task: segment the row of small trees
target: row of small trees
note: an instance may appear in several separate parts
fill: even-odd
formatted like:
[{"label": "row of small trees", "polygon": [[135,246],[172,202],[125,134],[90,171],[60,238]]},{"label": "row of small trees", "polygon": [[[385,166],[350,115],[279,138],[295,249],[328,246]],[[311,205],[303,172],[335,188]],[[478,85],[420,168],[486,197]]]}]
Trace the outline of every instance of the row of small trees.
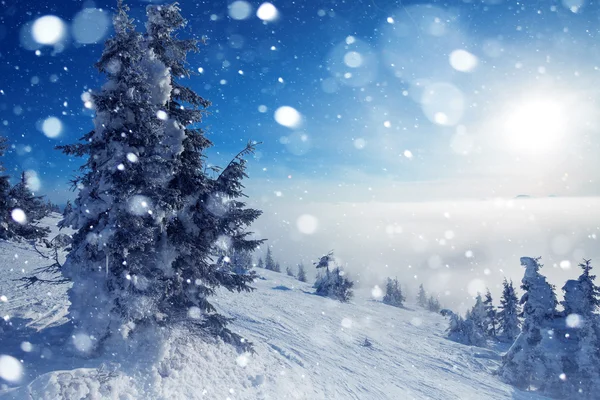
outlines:
[{"label": "row of small trees", "polygon": [[568,280],[563,287],[564,299],[561,303],[563,310],[559,312],[555,289],[539,271],[542,266],[539,258],[522,257],[521,264],[526,268],[521,287],[523,294],[519,300],[512,282],[504,279],[499,309],[495,309],[489,289],[484,298],[478,293],[475,304],[464,318],[448,310],[441,311],[450,317],[449,338],[467,344],[482,346],[490,339],[513,342],[509,350],[503,357],[502,364],[497,373],[504,381],[522,389],[539,391],[545,394],[562,398],[576,398],[593,399],[600,391],[600,316],[596,313],[600,303],[600,287],[594,283],[595,276],[591,274],[591,260],[585,260],[578,266],[583,270],[577,280]]},{"label": "row of small trees", "polygon": [[466,312],[465,318],[449,310],[444,310],[444,314],[450,318],[450,325],[448,329],[448,337],[456,341],[466,344],[481,346],[485,344],[488,339],[507,341],[513,341],[520,332],[520,323],[518,318],[519,312],[519,305],[515,290],[512,281],[508,281],[504,278],[502,296],[500,301],[500,305],[498,309],[494,306],[492,296],[488,289],[484,298],[478,292],[473,307]]},{"label": "row of small trees", "polygon": [[[279,262],[275,261],[270,247],[269,247],[265,256],[265,260],[260,256],[255,266],[258,268],[262,268],[276,272],[282,272],[282,270]],[[297,273],[290,266],[286,266],[286,275],[297,278],[301,282],[307,282],[306,270],[303,263],[299,263],[297,267]]]},{"label": "row of small trees", "polygon": [[522,309],[522,330],[505,356],[498,373],[503,380],[522,389],[532,389],[561,398],[580,398],[591,399],[596,398],[600,392],[600,323],[597,311],[600,304],[600,287],[594,283],[595,277],[591,272],[592,266],[590,260],[584,260],[579,266],[583,273],[575,280],[568,280],[563,287],[564,299],[561,303],[563,310],[559,312],[554,286],[548,283],[540,271],[542,265],[539,258],[522,257],[521,264],[526,268],[521,287],[524,292],[520,302]]},{"label": "row of small trees", "polygon": [[[397,307],[402,307],[406,298],[403,292],[400,284],[397,278],[387,278],[385,295],[382,300],[384,304],[386,304]],[[433,312],[439,312],[441,308],[441,305],[438,299],[432,295],[428,296],[422,284],[421,283],[417,296],[417,304],[422,307]]]}]

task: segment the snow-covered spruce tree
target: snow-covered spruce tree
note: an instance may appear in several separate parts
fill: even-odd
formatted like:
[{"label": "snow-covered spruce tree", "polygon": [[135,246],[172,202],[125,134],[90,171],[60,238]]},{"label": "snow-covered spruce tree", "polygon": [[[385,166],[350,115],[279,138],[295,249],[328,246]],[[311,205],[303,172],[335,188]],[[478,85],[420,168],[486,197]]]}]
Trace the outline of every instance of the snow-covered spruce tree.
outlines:
[{"label": "snow-covered spruce tree", "polygon": [[276,267],[276,264],[274,260],[272,254],[271,249],[272,248],[268,247],[265,259],[265,269],[273,271],[275,271]]},{"label": "snow-covered spruce tree", "polygon": [[257,268],[264,268],[264,263],[262,258],[261,256],[258,260],[257,264]]},{"label": "snow-covered spruce tree", "polygon": [[295,277],[295,275],[291,267],[289,266],[287,266],[286,269],[286,274],[291,277]]},{"label": "snow-covered spruce tree", "polygon": [[147,36],[137,33],[124,5],[120,0],[114,20],[115,36],[107,41],[97,68],[109,78],[100,91],[92,94],[96,114],[94,130],[84,136],[81,143],[59,147],[67,154],[86,157],[82,175],[75,180],[79,193],[72,209],[61,222],[61,226],[71,226],[76,230],[71,251],[63,267],[63,274],[74,282],[69,294],[70,314],[76,330],[89,335],[96,349],[105,339],[119,335],[125,337],[142,326],[186,323],[194,331],[218,336],[231,343],[241,344],[241,338],[226,328],[228,319],[218,313],[208,300],[218,286],[234,291],[249,291],[254,275],[240,275],[219,267],[216,261],[219,239],[227,238],[232,249],[252,251],[261,241],[249,240],[244,229],[261,214],[258,210],[246,209],[244,203],[236,201],[242,194],[241,180],[245,177],[243,155],[253,150],[249,145],[217,177],[208,175],[204,167],[204,150],[211,145],[197,125],[208,103],[192,91],[178,84],[174,77],[188,76],[185,59],[187,52],[197,50],[196,40],[178,40],[173,33],[186,24],[176,5],[148,7]]},{"label": "snow-covered spruce tree", "polygon": [[545,351],[542,341],[550,343],[555,339],[552,335],[552,324],[556,316],[555,308],[557,304],[554,289],[538,271],[542,266],[539,262],[540,258],[521,257],[520,262],[526,268],[521,287],[524,293],[521,299],[524,321],[522,331],[504,357],[498,373],[504,381],[522,389],[534,388],[543,392],[547,388],[553,387],[560,381],[559,376],[563,372],[556,353]]},{"label": "snow-covered spruce tree", "polygon": [[297,279],[302,282],[306,282],[307,280],[305,268],[302,262],[301,264],[298,264],[298,270]]},{"label": "snow-covered spruce tree", "polygon": [[281,272],[281,267],[278,261],[277,263],[276,261],[275,266],[275,267],[273,271],[276,272]]},{"label": "snow-covered spruce tree", "polygon": [[[327,254],[321,257],[318,262],[314,263],[317,269],[324,269],[325,272],[318,275],[314,286],[317,295],[336,299],[342,302],[346,302],[350,301],[353,295],[352,289],[354,284],[341,269],[337,266],[333,254],[333,250]],[[330,272],[330,266],[334,266],[334,267]]]},{"label": "snow-covered spruce tree", "polygon": [[427,302],[428,300],[427,295],[424,289],[423,284],[420,284],[418,293],[417,300],[418,305],[422,307],[426,307],[427,306]]},{"label": "snow-covered spruce tree", "polygon": [[486,316],[484,321],[484,325],[486,330],[485,332],[487,336],[494,338],[497,336],[497,312],[493,304],[493,299],[488,288],[485,296],[485,300],[483,302]]},{"label": "snow-covered spruce tree", "polygon": [[403,294],[399,283],[397,278],[392,279],[388,277],[386,285],[386,293],[383,299],[383,303],[397,307],[402,307],[405,300],[405,296]]},{"label": "snow-covered spruce tree", "polygon": [[[50,231],[48,227],[41,227],[36,224],[49,213],[42,196],[37,196],[31,191],[27,182],[27,177],[24,171],[18,183],[11,188],[8,193],[8,207],[9,213],[6,218],[8,237],[20,237],[29,240],[37,240],[46,237]],[[24,214],[24,220],[12,218],[12,212],[15,210],[21,210]]]},{"label": "snow-covered spruce tree", "polygon": [[497,312],[498,326],[498,331],[500,334],[500,338],[504,340],[512,341],[520,334],[520,324],[518,316],[520,315],[519,303],[512,281],[508,282],[504,277],[503,286],[503,290],[498,313]]},{"label": "snow-covered spruce tree", "polygon": [[47,205],[44,201],[42,196],[36,196],[31,190],[28,183],[28,178],[26,172],[22,172],[20,180],[16,185],[11,188],[10,192],[10,196],[15,205],[24,211],[28,218],[33,221],[37,221],[43,218],[49,214],[49,210]]},{"label": "snow-covered spruce tree", "polygon": [[472,321],[477,329],[479,329],[484,335],[486,331],[486,309],[482,298],[479,292],[476,297],[476,300],[474,305],[470,311],[468,319]]},{"label": "snow-covered spruce tree", "polygon": [[569,334],[569,342],[573,342],[563,356],[563,370],[566,376],[566,382],[568,386],[568,391],[563,390],[561,394],[581,398],[592,399],[600,393],[600,330],[598,316],[595,312],[600,304],[600,287],[594,283],[595,276],[590,273],[592,268],[590,260],[584,260],[579,266],[584,270],[577,280],[568,280],[563,288],[564,294],[564,299],[561,304],[564,308],[565,325],[572,330]]}]

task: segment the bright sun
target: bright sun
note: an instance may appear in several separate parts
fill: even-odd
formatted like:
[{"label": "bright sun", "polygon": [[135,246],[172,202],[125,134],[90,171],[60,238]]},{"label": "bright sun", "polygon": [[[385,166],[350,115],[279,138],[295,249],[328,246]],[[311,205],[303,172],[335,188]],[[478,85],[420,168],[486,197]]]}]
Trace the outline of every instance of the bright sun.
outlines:
[{"label": "bright sun", "polygon": [[531,153],[543,153],[557,149],[563,136],[567,125],[567,119],[565,107],[560,101],[552,99],[533,98],[524,100],[516,104],[509,109],[506,115],[504,130],[506,139],[514,150]]}]

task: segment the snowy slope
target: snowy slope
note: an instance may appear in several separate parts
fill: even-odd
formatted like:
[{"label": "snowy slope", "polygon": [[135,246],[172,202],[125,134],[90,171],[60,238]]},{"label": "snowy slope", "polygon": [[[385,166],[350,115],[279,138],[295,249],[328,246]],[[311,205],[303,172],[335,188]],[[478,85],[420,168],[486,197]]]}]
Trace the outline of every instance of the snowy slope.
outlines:
[{"label": "snowy slope", "polygon": [[[1,267],[0,296],[5,295],[8,301],[0,303],[0,314],[10,316],[15,324],[0,332],[0,355],[9,355],[22,360],[23,376],[19,382],[11,383],[0,380],[4,387],[0,392],[0,399],[197,399],[513,399],[535,399],[540,397],[519,391],[498,381],[491,373],[500,357],[492,351],[464,346],[447,340],[442,336],[447,324],[444,318],[421,309],[409,303],[406,309],[390,307],[372,299],[370,288],[358,289],[352,303],[344,304],[314,295],[311,286],[281,274],[263,270],[258,271],[264,278],[255,282],[256,292],[243,294],[220,292],[215,302],[226,315],[235,317],[234,328],[255,344],[256,354],[240,354],[228,345],[207,343],[191,337],[181,330],[157,333],[165,341],[149,338],[129,353],[116,351],[96,359],[74,358],[58,338],[64,330],[59,324],[64,318],[66,304],[64,287],[44,287],[22,292],[10,280],[45,262],[28,245],[2,242],[0,246],[0,263]],[[50,326],[40,334],[27,327],[22,318],[33,319],[29,327]],[[0,361],[0,375],[12,366]],[[361,346],[366,336],[373,344],[372,348]]]}]

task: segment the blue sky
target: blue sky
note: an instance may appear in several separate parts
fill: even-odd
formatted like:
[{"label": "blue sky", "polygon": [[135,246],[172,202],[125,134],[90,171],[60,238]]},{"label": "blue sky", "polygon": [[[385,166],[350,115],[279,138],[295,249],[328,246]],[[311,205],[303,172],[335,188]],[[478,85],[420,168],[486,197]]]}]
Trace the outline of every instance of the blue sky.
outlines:
[{"label": "blue sky", "polygon": [[[408,182],[457,182],[455,193],[447,192],[447,197],[478,197],[509,196],[531,191],[535,194],[585,195],[598,194],[598,184],[586,184],[590,177],[581,175],[581,169],[593,165],[592,154],[599,144],[593,133],[580,126],[548,154],[536,154],[532,164],[556,164],[555,151],[583,158],[562,168],[578,176],[577,188],[561,186],[562,171],[556,177],[534,172],[529,180],[520,173],[531,165],[523,160],[532,155],[503,147],[503,132],[493,134],[495,118],[505,119],[501,110],[521,97],[556,97],[557,101],[568,95],[578,98],[575,105],[596,103],[598,94],[589,91],[598,84],[600,57],[596,43],[599,9],[589,1],[579,9],[568,8],[578,0],[525,2],[505,1],[438,2],[314,1],[297,3],[273,2],[280,14],[276,21],[264,22],[253,13],[261,3],[249,1],[253,11],[245,20],[233,20],[225,2],[179,2],[190,24],[181,36],[207,37],[207,44],[200,53],[190,56],[190,66],[204,72],[188,81],[191,86],[214,103],[205,122],[215,146],[211,152],[213,163],[222,163],[249,139],[262,142],[257,159],[249,166],[253,179],[294,187],[296,180],[362,185],[368,179],[382,180],[391,186]],[[36,169],[42,184],[41,192],[60,201],[65,197],[65,183],[79,164],[52,150],[54,145],[74,141],[92,127],[92,112],[84,108],[80,96],[85,90],[98,87],[103,79],[92,66],[102,52],[102,40],[84,46],[76,41],[74,18],[84,8],[110,11],[113,2],[74,2],[44,1],[21,3],[7,1],[1,19],[0,108],[2,112],[0,131],[15,147],[5,162],[14,175],[21,169]],[[59,16],[71,31],[59,45],[33,46],[27,23],[45,15]],[[289,105],[302,114],[302,125],[294,130],[280,125],[272,118],[276,108]],[[464,100],[456,120],[441,125],[435,121],[435,106],[444,111],[452,100],[455,88]],[[455,50],[466,50],[478,63],[470,73],[454,69],[448,58]],[[46,138],[39,129],[42,121],[51,115],[61,119],[63,130],[58,138]],[[433,110],[427,118],[422,92],[441,83],[441,92],[433,95]],[[132,16],[143,21],[146,2],[129,1]],[[348,52],[356,58],[352,68],[343,61]],[[484,183],[480,192],[471,190],[473,180]],[[544,177],[543,188],[528,188]],[[497,184],[503,180],[516,182],[508,187]],[[583,118],[592,121],[596,114],[588,112]]]},{"label": "blue sky", "polygon": [[[596,240],[600,237],[596,195],[600,195],[600,145],[598,104],[600,83],[599,6],[590,0],[484,0],[433,2],[365,0],[359,1],[273,1],[279,18],[265,22],[255,15],[262,2],[180,1],[182,12],[190,23],[180,36],[206,37],[207,45],[189,59],[192,69],[203,72],[189,80],[189,85],[213,103],[204,123],[214,144],[208,160],[222,166],[250,140],[263,142],[249,165],[250,179],[245,182],[250,203],[266,211],[254,227],[260,237],[266,237],[283,263],[293,264],[335,249],[350,271],[371,284],[390,274],[424,283],[459,302],[484,284],[494,288],[506,276],[520,281],[519,256],[543,256],[557,285],[576,272],[571,269],[582,257],[600,257]],[[41,193],[62,204],[71,195],[68,182],[82,161],[69,159],[53,149],[54,145],[74,142],[92,127],[93,111],[86,109],[80,95],[104,82],[93,66],[102,51],[102,42],[112,31],[100,29],[115,3],[104,1],[2,1],[0,8],[0,132],[14,146],[3,161],[15,178],[23,170],[36,171]],[[59,16],[68,32],[58,44],[40,45],[33,40],[31,23],[46,15]],[[302,117],[291,128],[274,117],[277,109],[291,106]],[[41,125],[49,117],[59,118],[63,129],[55,139],[44,136]],[[142,23],[147,2],[129,0],[131,15]],[[522,194],[542,198],[533,202],[511,200]],[[80,19],[83,11],[96,14],[92,20]]]}]

